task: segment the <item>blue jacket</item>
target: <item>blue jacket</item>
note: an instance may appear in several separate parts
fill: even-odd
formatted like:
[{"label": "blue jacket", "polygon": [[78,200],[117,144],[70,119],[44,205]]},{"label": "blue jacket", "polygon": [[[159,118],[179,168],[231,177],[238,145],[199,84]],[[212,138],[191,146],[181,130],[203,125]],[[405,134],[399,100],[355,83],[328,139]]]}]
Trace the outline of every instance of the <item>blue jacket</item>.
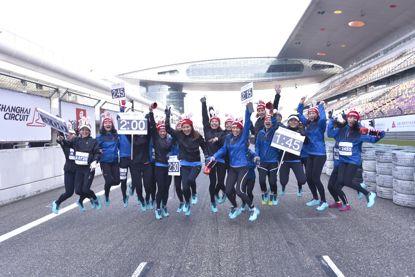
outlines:
[{"label": "blue jacket", "polygon": [[170,150],[169,156],[178,156],[179,152],[179,147],[177,141],[174,141],[172,147],[171,152]]},{"label": "blue jacket", "polygon": [[303,144],[304,153],[302,153],[301,157],[306,157],[310,155],[317,156],[325,156],[326,152],[324,134],[326,130],[326,115],[323,104],[318,105],[319,113],[319,118],[317,121],[311,122],[308,121],[303,114],[304,106],[303,104],[299,104],[297,111],[299,115],[300,120],[305,127],[305,133],[309,140],[308,144]]},{"label": "blue jacket", "polygon": [[100,162],[105,163],[111,163],[118,162],[118,150],[120,142],[119,143],[119,138],[118,134],[114,133],[108,133],[104,134],[98,135],[96,139],[98,143],[99,147],[102,151],[102,156],[101,154]]},{"label": "blue jacket", "polygon": [[229,156],[229,162],[231,167],[243,167],[248,166],[248,161],[247,157],[248,149],[248,141],[251,123],[250,117],[251,115],[250,111],[247,108],[245,112],[244,127],[241,134],[236,137],[231,134],[226,136],[224,145],[214,154],[215,159],[220,159],[225,157],[227,152]]},{"label": "blue jacket", "polygon": [[335,120],[331,119],[328,126],[327,132],[329,137],[334,138],[338,142],[339,152],[339,163],[343,163],[354,164],[360,166],[362,163],[361,155],[362,151],[362,146],[363,142],[367,142],[374,143],[378,142],[382,138],[383,138],[385,133],[382,131],[380,137],[365,135],[360,134],[359,130],[353,130],[347,125],[343,127],[339,128],[334,128],[334,121]]},{"label": "blue jacket", "polygon": [[131,145],[129,141],[126,136],[127,135],[119,135],[119,154],[121,158],[130,158],[131,156]]},{"label": "blue jacket", "polygon": [[336,167],[340,164],[339,149],[338,141],[336,141],[333,147],[333,155],[334,167]]},{"label": "blue jacket", "polygon": [[254,180],[256,179],[256,176],[255,171],[256,165],[254,161],[254,158],[257,156],[253,150],[248,149],[248,155],[247,153],[248,163],[248,169],[247,179]]},{"label": "blue jacket", "polygon": [[276,118],[272,116],[272,126],[267,132],[265,128],[260,131],[259,132],[256,138],[255,151],[256,155],[260,157],[261,162],[270,163],[277,163],[279,160],[281,151],[278,149],[271,146],[274,134],[280,125],[278,123]]}]

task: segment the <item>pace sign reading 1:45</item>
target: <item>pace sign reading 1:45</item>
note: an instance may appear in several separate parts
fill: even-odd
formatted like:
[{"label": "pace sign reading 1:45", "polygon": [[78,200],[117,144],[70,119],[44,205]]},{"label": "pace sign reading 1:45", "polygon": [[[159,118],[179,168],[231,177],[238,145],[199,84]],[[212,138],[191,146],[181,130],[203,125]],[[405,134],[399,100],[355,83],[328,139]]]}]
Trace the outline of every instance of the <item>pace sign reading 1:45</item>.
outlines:
[{"label": "pace sign reading 1:45", "polygon": [[118,120],[118,133],[121,134],[142,135],[147,135],[148,125],[147,119],[141,114],[137,113],[119,113]]},{"label": "pace sign reading 1:45", "polygon": [[271,146],[282,150],[296,155],[300,156],[304,141],[305,137],[298,133],[282,127],[279,127],[275,132],[271,145]]}]

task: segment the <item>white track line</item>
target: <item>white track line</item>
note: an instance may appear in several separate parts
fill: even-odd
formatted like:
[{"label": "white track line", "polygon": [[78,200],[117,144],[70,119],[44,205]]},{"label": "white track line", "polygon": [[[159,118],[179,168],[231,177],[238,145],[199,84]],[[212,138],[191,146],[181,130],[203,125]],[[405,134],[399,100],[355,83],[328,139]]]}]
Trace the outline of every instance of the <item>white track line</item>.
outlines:
[{"label": "white track line", "polygon": [[327,264],[336,275],[336,276],[340,277],[344,277],[344,275],[338,268],[330,258],[329,256],[325,255],[323,256],[322,257]]},{"label": "white track line", "polygon": [[[31,229],[56,217],[61,215],[73,209],[77,208],[77,204],[75,203],[59,210],[59,214],[57,214],[51,213],[34,221],[20,227],[14,230],[0,236],[0,243],[1,243],[11,238]],[[98,196],[104,195],[105,191],[103,190],[95,194]],[[121,186],[113,186],[112,188],[111,186],[111,191],[116,189],[120,187]],[[89,200],[85,199],[84,203]]]},{"label": "white track line", "polygon": [[145,268],[147,264],[147,262],[143,262],[141,263],[140,263],[136,270],[134,272],[131,277],[139,277],[141,273],[142,273]]}]

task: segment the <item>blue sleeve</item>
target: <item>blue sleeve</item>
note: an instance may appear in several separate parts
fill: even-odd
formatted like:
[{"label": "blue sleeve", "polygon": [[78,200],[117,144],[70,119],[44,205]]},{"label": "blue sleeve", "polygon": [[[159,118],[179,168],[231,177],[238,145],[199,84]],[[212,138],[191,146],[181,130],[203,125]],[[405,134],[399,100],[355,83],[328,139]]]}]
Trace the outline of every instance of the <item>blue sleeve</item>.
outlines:
[{"label": "blue sleeve", "polygon": [[339,132],[339,128],[334,128],[334,119],[331,119],[329,122],[327,129],[327,136],[331,138],[335,138],[335,140],[338,136]]},{"label": "blue sleeve", "polygon": [[384,137],[385,133],[383,132],[382,132],[380,137],[368,135],[361,135],[360,140],[363,142],[372,143],[376,143]]},{"label": "blue sleeve", "polygon": [[323,103],[318,106],[319,112],[319,116],[320,118],[318,124],[321,130],[325,131],[326,129],[326,125],[327,119]]},{"label": "blue sleeve", "polygon": [[307,121],[307,120],[303,114],[304,108],[304,104],[302,104],[300,103],[297,108],[297,113],[298,111],[299,118],[302,124],[306,125]]},{"label": "blue sleeve", "polygon": [[226,140],[225,142],[221,148],[213,155],[215,159],[223,158],[225,155],[227,150],[226,147],[227,147],[226,144]]},{"label": "blue sleeve", "polygon": [[248,109],[249,108],[246,108],[245,115],[244,127],[243,132],[241,138],[245,141],[247,140],[249,135],[251,124],[252,124],[250,119],[251,113]]},{"label": "blue sleeve", "polygon": [[274,116],[271,117],[272,126],[271,130],[274,132],[277,128],[278,130],[279,125],[276,117]]}]

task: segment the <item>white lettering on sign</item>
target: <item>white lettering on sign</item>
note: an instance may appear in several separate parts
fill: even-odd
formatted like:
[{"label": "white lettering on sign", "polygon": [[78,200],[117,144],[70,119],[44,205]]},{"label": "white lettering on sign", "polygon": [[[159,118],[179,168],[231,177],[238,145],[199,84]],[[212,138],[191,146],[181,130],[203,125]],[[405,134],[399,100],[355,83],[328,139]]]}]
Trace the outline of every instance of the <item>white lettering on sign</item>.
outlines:
[{"label": "white lettering on sign", "polygon": [[89,153],[76,151],[75,158],[75,163],[78,165],[88,165]]},{"label": "white lettering on sign", "polygon": [[352,156],[352,152],[353,144],[350,142],[340,142],[339,145],[339,155],[342,156]]},{"label": "white lettering on sign", "polygon": [[253,84],[252,82],[246,85],[241,88],[241,100],[242,104],[245,104],[252,101],[253,97]]},{"label": "white lettering on sign", "polygon": [[121,134],[142,135],[146,135],[148,131],[148,122],[146,118],[141,114],[135,113],[119,113],[118,120],[118,133]]},{"label": "white lettering on sign", "polygon": [[53,115],[39,108],[35,109],[37,110],[43,122],[54,129],[65,134],[67,134],[69,133],[67,125],[65,121],[66,120],[64,120]]},{"label": "white lettering on sign", "polygon": [[168,175],[171,176],[180,176],[180,161],[179,161],[177,156],[170,156],[168,162],[169,167],[168,171]]},{"label": "white lettering on sign", "polygon": [[279,127],[276,131],[273,138],[271,145],[272,147],[300,156],[304,141],[305,137],[298,133],[282,127]]}]

